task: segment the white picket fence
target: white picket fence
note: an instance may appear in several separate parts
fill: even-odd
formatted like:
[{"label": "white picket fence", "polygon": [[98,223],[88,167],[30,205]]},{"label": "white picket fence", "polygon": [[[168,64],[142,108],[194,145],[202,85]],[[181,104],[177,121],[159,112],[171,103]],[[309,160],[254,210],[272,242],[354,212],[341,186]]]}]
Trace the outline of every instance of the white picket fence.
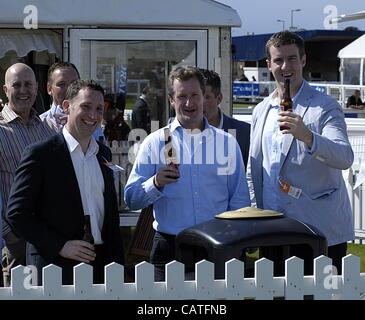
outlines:
[{"label": "white picket fence", "polygon": [[358,300],[365,291],[365,273],[360,273],[360,259],[352,254],[343,258],[343,275],[339,276],[332,273],[331,260],[324,256],[319,257],[314,260],[314,275],[308,276],[303,276],[303,261],[295,257],[286,260],[284,277],[273,277],[273,264],[270,260],[262,259],[255,262],[255,278],[244,278],[244,263],[235,259],[226,262],[226,272],[225,279],[214,280],[214,264],[204,260],[197,263],[195,268],[196,280],[184,281],[184,265],[175,261],[166,265],[166,282],[154,282],[154,266],[146,262],[142,262],[135,267],[135,283],[124,283],[124,267],[115,263],[105,266],[105,284],[92,284],[92,267],[86,264],[80,264],[74,268],[74,285],[61,285],[61,269],[53,264],[43,268],[43,286],[33,286],[29,284],[30,275],[25,267],[19,266],[12,270],[12,283],[11,287],[0,288],[0,300],[75,300],[164,300],[197,299],[201,300],[228,299],[240,300],[247,299],[270,300],[276,297],[283,297],[289,300],[302,300],[304,295],[312,295],[314,299],[319,300],[337,299]]}]

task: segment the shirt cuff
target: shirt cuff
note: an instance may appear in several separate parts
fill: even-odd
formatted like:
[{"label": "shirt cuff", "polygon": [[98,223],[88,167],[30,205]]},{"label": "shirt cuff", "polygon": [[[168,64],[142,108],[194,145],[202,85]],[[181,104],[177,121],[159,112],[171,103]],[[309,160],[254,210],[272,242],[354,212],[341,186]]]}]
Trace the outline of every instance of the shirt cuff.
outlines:
[{"label": "shirt cuff", "polygon": [[142,186],[146,193],[149,199],[152,203],[154,202],[163,196],[163,193],[161,192],[163,189],[162,187],[161,190],[157,189],[153,181],[154,180],[154,176],[153,176],[150,178],[142,184]]},{"label": "shirt cuff", "polygon": [[305,143],[306,150],[308,153],[312,155],[315,154],[318,148],[317,143],[317,134],[313,132],[312,133],[312,146],[310,149]]},{"label": "shirt cuff", "polygon": [[307,152],[311,155],[317,160],[323,162],[324,162],[327,160],[319,154],[318,149],[318,133],[316,133],[312,132],[313,139],[312,148],[309,149],[307,146]]}]

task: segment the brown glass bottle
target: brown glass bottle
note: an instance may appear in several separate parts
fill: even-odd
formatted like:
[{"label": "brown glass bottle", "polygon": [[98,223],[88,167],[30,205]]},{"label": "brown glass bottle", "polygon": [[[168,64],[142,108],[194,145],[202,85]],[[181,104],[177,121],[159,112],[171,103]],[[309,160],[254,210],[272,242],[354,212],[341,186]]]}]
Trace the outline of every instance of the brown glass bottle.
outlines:
[{"label": "brown glass bottle", "polygon": [[[292,101],[290,93],[290,79],[285,79],[283,94],[280,104],[280,107],[281,111],[292,111]],[[288,127],[284,126],[280,126],[280,130],[284,130],[289,129]]]},{"label": "brown glass bottle", "polygon": [[171,164],[176,166],[178,164],[177,161],[177,154],[175,149],[172,143],[172,138],[168,129],[165,129],[165,150],[164,150],[166,162],[167,165],[171,165]]},{"label": "brown glass bottle", "polygon": [[94,244],[94,240],[91,229],[90,215],[84,215],[84,235],[82,240],[88,242],[92,244]]}]

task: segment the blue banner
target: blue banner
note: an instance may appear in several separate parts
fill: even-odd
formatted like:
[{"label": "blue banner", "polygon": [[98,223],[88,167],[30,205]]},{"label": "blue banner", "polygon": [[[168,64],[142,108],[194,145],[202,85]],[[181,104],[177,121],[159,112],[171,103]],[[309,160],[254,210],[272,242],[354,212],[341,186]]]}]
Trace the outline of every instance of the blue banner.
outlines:
[{"label": "blue banner", "polygon": [[259,96],[259,84],[255,83],[243,82],[235,82],[237,81],[233,82],[233,96],[237,97],[235,98],[246,97],[255,96]]}]

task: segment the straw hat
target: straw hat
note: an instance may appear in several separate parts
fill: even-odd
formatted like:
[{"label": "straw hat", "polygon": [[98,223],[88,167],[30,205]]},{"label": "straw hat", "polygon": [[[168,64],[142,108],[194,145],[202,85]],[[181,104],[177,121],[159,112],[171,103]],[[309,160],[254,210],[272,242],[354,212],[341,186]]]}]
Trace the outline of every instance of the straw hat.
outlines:
[{"label": "straw hat", "polygon": [[251,207],[245,207],[232,211],[228,211],[218,214],[214,217],[224,219],[237,219],[256,218],[279,217],[281,217],[284,215],[282,213],[271,210],[265,210],[257,208]]}]

